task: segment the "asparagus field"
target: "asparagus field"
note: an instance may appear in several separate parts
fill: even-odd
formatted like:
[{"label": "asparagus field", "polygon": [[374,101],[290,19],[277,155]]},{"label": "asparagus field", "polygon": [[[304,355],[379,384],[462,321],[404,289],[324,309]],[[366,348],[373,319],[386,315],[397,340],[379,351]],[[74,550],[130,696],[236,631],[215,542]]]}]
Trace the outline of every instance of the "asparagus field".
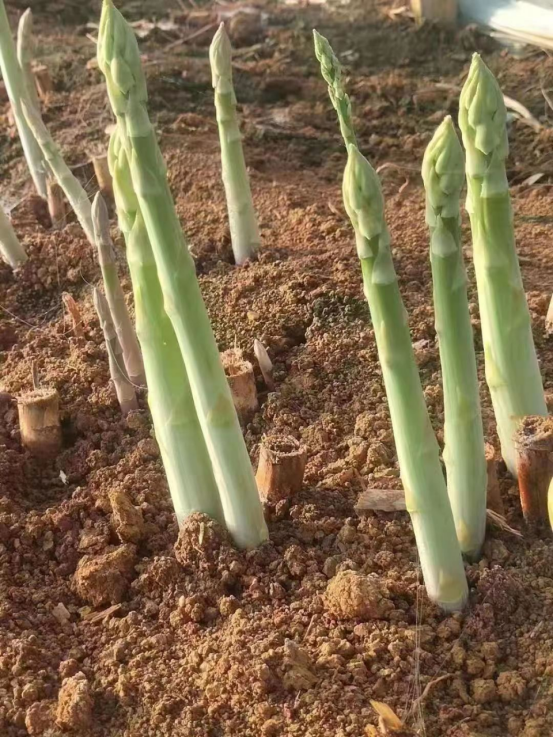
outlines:
[{"label": "asparagus field", "polygon": [[2,735],[371,736],[544,736],[553,734],[553,419],[553,167],[553,59],[537,47],[504,47],[476,28],[416,22],[408,6],[384,0],[352,0],[348,4],[287,1],[221,4],[197,0],[94,2],[0,0],[0,731]]}]

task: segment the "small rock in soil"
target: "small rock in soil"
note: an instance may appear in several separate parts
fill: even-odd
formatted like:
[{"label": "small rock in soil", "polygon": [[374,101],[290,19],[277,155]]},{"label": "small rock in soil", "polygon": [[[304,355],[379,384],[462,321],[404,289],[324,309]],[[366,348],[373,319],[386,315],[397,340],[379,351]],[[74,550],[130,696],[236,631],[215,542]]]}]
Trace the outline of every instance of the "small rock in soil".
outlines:
[{"label": "small rock in soil", "polygon": [[340,571],[328,584],[325,597],[326,607],[331,614],[340,619],[361,619],[365,620],[385,618],[388,613],[393,609],[393,603],[386,597],[387,593],[378,576],[374,575],[363,575],[354,571]]},{"label": "small rock in soil", "polygon": [[90,735],[93,701],[89,683],[84,674],[80,672],[74,676],[64,680],[58,695],[58,704],[56,716],[57,723],[65,730],[72,731],[78,735]]},{"label": "small rock in soil", "polygon": [[109,491],[109,498],[112,509],[112,513],[113,525],[118,536],[122,542],[138,543],[142,537],[144,532],[144,523],[142,511],[133,505],[127,494],[123,490],[115,488]]},{"label": "small rock in soil", "polygon": [[136,550],[133,544],[125,544],[108,553],[95,556],[85,555],[80,561],[74,576],[75,589],[81,598],[95,606],[105,604],[117,604],[122,601],[128,585],[133,577],[136,560]]}]

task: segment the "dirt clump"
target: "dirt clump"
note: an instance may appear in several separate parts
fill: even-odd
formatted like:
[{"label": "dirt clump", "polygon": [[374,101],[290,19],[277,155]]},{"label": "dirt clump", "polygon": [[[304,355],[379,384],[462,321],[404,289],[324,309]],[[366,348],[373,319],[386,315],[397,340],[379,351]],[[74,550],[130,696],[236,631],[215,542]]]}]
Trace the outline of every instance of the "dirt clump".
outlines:
[{"label": "dirt clump", "polygon": [[64,680],[58,695],[58,702],[56,714],[56,720],[60,727],[77,735],[87,735],[90,730],[93,705],[93,700],[89,683],[84,674],[81,672]]},{"label": "dirt clump", "polygon": [[96,555],[85,555],[79,562],[74,577],[75,588],[80,597],[94,606],[99,606],[103,604],[116,604],[122,602],[128,586],[134,574],[134,568],[136,561],[136,548],[131,544],[126,544],[118,547],[108,553]]},{"label": "dirt clump", "polygon": [[122,542],[138,543],[144,534],[144,521],[141,509],[133,505],[128,495],[123,490],[115,488],[109,491],[109,499],[112,509],[112,518],[115,531]]},{"label": "dirt clump", "polygon": [[331,579],[326,589],[325,597],[326,607],[331,614],[340,619],[356,619],[363,620],[384,618],[394,607],[392,602],[386,595],[387,593],[380,578],[376,575],[364,575],[354,571],[344,570]]}]

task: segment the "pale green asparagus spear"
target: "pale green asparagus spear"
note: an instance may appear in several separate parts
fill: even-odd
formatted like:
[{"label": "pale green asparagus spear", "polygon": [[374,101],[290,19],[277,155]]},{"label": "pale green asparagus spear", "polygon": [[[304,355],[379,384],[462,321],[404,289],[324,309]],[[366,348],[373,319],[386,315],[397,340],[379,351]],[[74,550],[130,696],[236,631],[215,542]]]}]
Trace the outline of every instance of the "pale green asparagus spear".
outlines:
[{"label": "pale green asparagus spear", "polygon": [[167,179],[165,166],[147,110],[147,91],[136,38],[131,28],[109,0],[104,0],[97,50],[99,65],[105,76],[111,104],[118,120],[121,138],[129,159],[132,179],[153,251],[163,292],[165,309],[174,327],[188,375],[199,420],[208,449],[223,508],[226,526],[240,547],[256,546],[268,538],[268,534],[253,472],[215,340],[196,276],[194,263],[187,246],[175,209]]},{"label": "pale green asparagus spear", "polygon": [[35,45],[32,31],[33,21],[32,8],[28,8],[21,16],[18,24],[17,43],[17,56],[23,78],[26,91],[26,95],[31,104],[38,110],[40,110],[40,103],[37,91],[34,75],[32,69],[32,62],[34,58],[34,51]]},{"label": "pale green asparagus spear", "polygon": [[95,244],[91,212],[91,205],[85,190],[66,164],[57,146],[43,122],[40,113],[32,106],[27,105],[23,101],[22,106],[25,117],[41,149],[45,159],[58,183],[63,190],[81,225],[90,243],[94,246]]},{"label": "pale green asparagus spear", "polygon": [[508,149],[505,105],[498,83],[479,55],[475,54],[460,100],[459,119],[466,155],[466,171],[468,188],[467,207],[471,222],[474,260],[485,356],[486,379],[491,395],[503,457],[512,474],[516,476],[516,456],[514,437],[520,419],[527,415],[547,415],[542,382],[533,340],[531,321],[524,290],[515,245],[512,210],[505,166]]},{"label": "pale green asparagus spear", "polygon": [[477,559],[484,540],[486,521],[487,472],[474,343],[467,294],[466,275],[461,244],[459,196],[464,183],[464,160],[463,151],[449,115],[438,128],[425,153],[422,170],[426,191],[426,218],[431,234],[430,246],[436,331],[438,336],[442,370],[445,416],[444,428],[445,446],[443,454],[447,473],[447,486],[458,538],[462,552],[469,558]]},{"label": "pale green asparagus spear", "polygon": [[21,267],[27,260],[27,255],[23,247],[20,243],[16,235],[11,222],[8,216],[5,212],[2,206],[0,206],[0,255],[4,261],[14,269]]},{"label": "pale green asparagus spear", "polygon": [[11,32],[5,7],[4,0],[0,0],[0,68],[12,109],[25,157],[37,192],[41,197],[46,198],[46,168],[41,150],[27,122],[22,109],[22,103],[26,97],[26,87],[21,69],[17,58],[16,47]]},{"label": "pale green asparagus spear", "polygon": [[224,519],[210,460],[194,404],[187,375],[173,327],[164,309],[163,298],[154,257],[135,193],[133,189],[127,157],[116,129],[111,137],[108,157],[120,227],[124,235],[127,247],[127,258],[133,287],[137,334],[141,346],[148,390],[148,401],[177,519],[180,525],[191,512],[203,512],[223,524]]},{"label": "pale green asparagus spear", "polygon": [[406,506],[412,520],[424,579],[429,597],[446,610],[459,610],[465,605],[468,590],[460,550],[439,457],[439,449],[431,426],[415,361],[406,313],[400,293],[390,251],[390,239],[384,216],[384,204],[379,179],[371,166],[354,145],[348,146],[348,162],[344,173],[343,188],[344,204],[355,231],[358,255],[360,259],[365,293],[369,305],[390,411],[401,476],[405,492]]},{"label": "pale green asparagus spear", "polygon": [[350,99],[345,90],[343,83],[341,66],[327,39],[314,30],[314,45],[316,57],[320,63],[322,75],[328,85],[329,96],[338,116],[341,133],[347,149],[349,144],[357,144],[353,125]]},{"label": "pale green asparagus spear", "polygon": [[221,150],[222,175],[226,196],[232,247],[236,263],[241,264],[255,255],[260,245],[260,237],[242,145],[242,141],[236,109],[236,100],[232,78],[232,51],[230,41],[222,22],[212,41],[209,52],[212,75],[212,82],[215,93],[215,103]]},{"label": "pale green asparagus spear", "polygon": [[134,327],[131,321],[127,307],[124,294],[119,280],[113,247],[109,229],[109,217],[106,205],[99,191],[95,197],[92,207],[92,217],[99,262],[103,279],[105,294],[122,351],[126,370],[131,383],[136,386],[141,386],[145,384],[144,368],[140,349]]},{"label": "pale green asparagus spear", "polygon": [[138,408],[135,390],[126,373],[123,358],[123,352],[117,336],[108,304],[106,298],[101,291],[94,287],[93,300],[104,336],[108,355],[110,374],[123,415],[126,416],[130,411]]}]

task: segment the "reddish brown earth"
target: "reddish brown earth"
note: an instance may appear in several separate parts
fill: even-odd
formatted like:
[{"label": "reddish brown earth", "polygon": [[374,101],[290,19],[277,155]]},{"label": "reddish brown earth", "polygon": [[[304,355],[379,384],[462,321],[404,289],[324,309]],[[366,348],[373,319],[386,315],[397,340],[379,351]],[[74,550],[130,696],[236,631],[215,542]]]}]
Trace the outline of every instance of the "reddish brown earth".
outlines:
[{"label": "reddish brown earth", "polygon": [[[232,22],[237,51],[235,81],[244,122],[245,144],[264,245],[259,262],[237,269],[231,264],[207,54],[211,30],[170,49],[168,45],[216,21],[215,11],[177,0],[173,5],[129,1],[124,9],[130,19],[175,17],[176,29],[154,29],[142,42],[152,108],[179,212],[197,261],[201,284],[221,351],[238,344],[253,362],[252,339],[263,340],[275,365],[276,391],[268,393],[258,375],[261,408],[244,430],[254,464],[263,432],[278,431],[300,439],[309,453],[304,489],[294,500],[267,509],[271,542],[255,551],[238,553],[217,525],[196,516],[178,533],[143,393],[140,411],[122,421],[109,380],[105,346],[92,306],[91,287],[101,278],[94,254],[76,223],[54,233],[38,223],[24,201],[13,220],[31,259],[19,275],[0,265],[0,389],[14,396],[30,388],[33,361],[42,383],[59,389],[65,448],[56,460],[36,462],[20,446],[16,406],[2,395],[0,411],[0,732],[5,735],[378,735],[385,731],[369,700],[385,702],[402,718],[404,735],[550,735],[553,730],[553,546],[549,536],[536,537],[524,528],[515,486],[503,467],[498,470],[508,523],[524,537],[491,526],[482,561],[466,567],[471,589],[469,608],[452,617],[438,611],[424,596],[410,522],[405,512],[356,515],[353,505],[364,485],[393,488],[399,485],[391,428],[351,231],[341,204],[340,180],[345,154],[311,47],[312,26],[327,34],[345,63],[362,149],[381,170],[395,257],[432,419],[441,438],[443,406],[432,309],[427,237],[419,169],[425,144],[445,113],[457,114],[457,92],[435,84],[461,85],[474,49],[481,50],[509,95],[523,102],[544,125],[538,132],[519,120],[512,122],[510,170],[520,257],[547,390],[553,384],[553,344],[544,331],[544,317],[553,287],[552,116],[539,89],[553,84],[553,60],[532,48],[519,57],[494,49],[487,37],[415,27],[409,17],[386,15],[391,3],[373,0],[338,7],[259,4],[254,20]],[[40,56],[51,70],[55,90],[45,105],[46,120],[72,166],[83,163],[96,148],[105,148],[111,116],[90,40],[99,11],[82,3],[35,1]],[[3,101],[0,152],[3,201],[10,207],[31,191]],[[64,290],[75,296],[84,318],[85,339],[75,339],[60,296]],[[467,231],[466,242],[479,364],[482,350]],[[496,441],[487,389],[482,384],[487,439]],[[131,301],[122,243],[118,236],[122,281]],[[9,3],[13,22],[25,4]],[[524,181],[540,171],[544,176],[533,186]]]}]

